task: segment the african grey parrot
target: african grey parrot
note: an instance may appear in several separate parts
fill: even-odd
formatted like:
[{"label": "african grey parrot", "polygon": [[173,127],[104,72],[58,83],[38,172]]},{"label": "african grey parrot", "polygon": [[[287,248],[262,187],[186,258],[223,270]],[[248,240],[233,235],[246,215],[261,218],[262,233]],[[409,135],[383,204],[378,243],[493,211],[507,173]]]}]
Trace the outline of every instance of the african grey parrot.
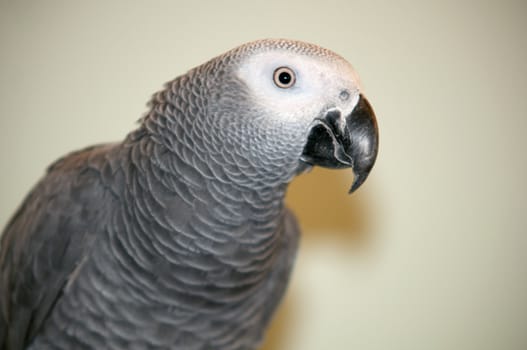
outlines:
[{"label": "african grey parrot", "polygon": [[261,342],[265,329],[285,290],[296,252],[299,232],[294,216],[284,205],[284,195],[289,182],[298,174],[315,165],[333,168],[353,167],[355,177],[351,192],[363,183],[375,162],[378,144],[377,124],[372,109],[360,90],[357,77],[349,63],[331,51],[306,43],[280,39],[269,39],[248,43],[219,56],[171,81],[150,100],[148,113],[123,142],[93,146],[70,154],[56,161],[29,194],[6,227],[1,241],[0,260],[0,348],[8,350],[31,349],[255,349]]}]

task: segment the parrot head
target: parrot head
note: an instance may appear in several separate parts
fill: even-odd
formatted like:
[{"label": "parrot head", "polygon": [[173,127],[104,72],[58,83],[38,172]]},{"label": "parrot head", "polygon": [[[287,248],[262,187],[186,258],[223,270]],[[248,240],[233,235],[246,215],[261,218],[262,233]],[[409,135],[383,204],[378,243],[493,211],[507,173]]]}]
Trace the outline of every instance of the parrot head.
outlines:
[{"label": "parrot head", "polygon": [[300,162],[330,168],[353,168],[355,176],[350,192],[356,190],[366,179],[375,162],[378,148],[378,129],[375,115],[371,106],[362,93],[358,76],[350,64],[339,55],[315,45],[296,41],[280,40],[267,40],[247,44],[238,50],[246,53],[238,66],[237,75],[247,87],[252,101],[257,101],[262,115],[267,116],[269,124],[278,126],[279,132],[286,135]]},{"label": "parrot head", "polygon": [[[247,43],[213,59],[189,72],[186,80],[194,81],[191,88],[193,95],[187,99],[195,100],[194,104],[203,106],[206,121],[195,120],[200,129],[206,128],[208,137],[213,141],[204,141],[208,153],[220,154],[226,166],[235,165],[229,168],[229,174],[244,173],[244,179],[255,174],[260,179],[288,182],[300,172],[312,166],[320,166],[330,168],[352,168],[355,175],[350,191],[355,191],[366,179],[375,162],[378,148],[378,132],[376,118],[372,108],[362,93],[358,77],[351,65],[344,59],[331,51],[309,43],[282,39],[267,39]],[[200,96],[207,97],[200,101]]]}]

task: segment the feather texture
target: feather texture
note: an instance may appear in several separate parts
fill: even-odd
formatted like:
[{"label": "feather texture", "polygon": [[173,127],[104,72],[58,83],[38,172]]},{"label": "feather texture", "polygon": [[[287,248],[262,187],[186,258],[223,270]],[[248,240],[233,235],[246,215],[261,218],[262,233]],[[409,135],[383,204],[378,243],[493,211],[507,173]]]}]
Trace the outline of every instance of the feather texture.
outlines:
[{"label": "feather texture", "polygon": [[[351,112],[357,99],[342,100],[342,90],[357,96],[356,78],[348,63],[339,56],[314,45],[284,40],[264,40],[244,45],[212,60],[167,83],[150,101],[148,113],[123,142],[96,146],[73,153],[57,161],[29,194],[3,232],[0,250],[0,348],[5,350],[40,349],[122,349],[251,350],[260,344],[266,328],[285,291],[298,245],[299,231],[294,215],[283,204],[288,182],[309,166],[300,161],[313,121],[338,104],[345,113]],[[288,63],[297,67],[299,86],[287,92],[272,85],[273,66]]]}]

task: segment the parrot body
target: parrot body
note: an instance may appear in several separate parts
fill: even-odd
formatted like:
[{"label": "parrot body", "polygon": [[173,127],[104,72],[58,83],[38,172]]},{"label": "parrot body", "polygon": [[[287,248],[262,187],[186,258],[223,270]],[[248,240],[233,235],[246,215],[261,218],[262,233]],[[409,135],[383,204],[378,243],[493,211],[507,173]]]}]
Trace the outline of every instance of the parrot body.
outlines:
[{"label": "parrot body", "polygon": [[265,330],[286,288],[298,243],[299,231],[295,218],[282,202],[288,183],[298,174],[313,165],[333,167],[353,167],[356,174],[354,188],[362,183],[373,165],[377,151],[377,131],[373,112],[359,91],[356,78],[348,63],[333,53],[310,44],[284,40],[264,40],[247,44],[219,56],[170,82],[151,99],[149,112],[123,142],[96,146],[72,153],[51,165],[43,179],[32,190],[6,227],[2,237],[0,255],[0,348],[7,350],[32,349],[255,349],[260,344]]}]

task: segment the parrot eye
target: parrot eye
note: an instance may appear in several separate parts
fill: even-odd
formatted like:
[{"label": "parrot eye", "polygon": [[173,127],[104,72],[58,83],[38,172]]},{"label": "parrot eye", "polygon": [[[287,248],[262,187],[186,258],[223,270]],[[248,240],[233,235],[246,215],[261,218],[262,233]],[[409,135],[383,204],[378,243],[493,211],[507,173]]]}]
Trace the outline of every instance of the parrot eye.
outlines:
[{"label": "parrot eye", "polygon": [[294,71],[291,69],[287,67],[278,67],[274,72],[273,78],[274,80],[275,85],[279,87],[284,89],[292,87],[295,83],[296,80]]}]

